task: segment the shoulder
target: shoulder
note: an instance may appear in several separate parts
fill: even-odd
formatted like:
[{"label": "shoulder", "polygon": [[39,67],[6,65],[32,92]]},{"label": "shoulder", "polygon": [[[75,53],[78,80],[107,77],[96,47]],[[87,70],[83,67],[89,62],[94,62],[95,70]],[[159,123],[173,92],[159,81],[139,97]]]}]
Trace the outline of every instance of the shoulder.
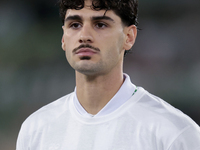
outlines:
[{"label": "shoulder", "polygon": [[193,124],[191,125],[196,125],[196,123],[188,116],[178,109],[174,107],[170,104],[162,99],[154,95],[143,89],[140,89],[143,91],[143,95],[141,96],[140,100],[138,100],[135,106],[140,113],[143,117],[143,119],[151,121],[151,120],[155,123],[162,123],[162,122],[170,124],[179,128],[185,128],[183,127]]},{"label": "shoulder", "polygon": [[[42,127],[46,124],[47,124],[57,118],[61,115],[67,111],[68,111],[68,105],[69,101],[73,98],[74,93],[70,93],[70,94],[64,96],[42,107],[29,116],[23,123],[21,128],[24,130],[28,129],[38,129]],[[28,130],[30,131],[32,130]]]},{"label": "shoulder", "polygon": [[56,121],[56,119],[64,113],[68,111],[68,105],[70,100],[74,98],[73,97],[74,93],[71,93],[58,99],[53,102],[46,105],[39,109],[29,116],[23,123],[21,127],[20,131],[18,135],[17,142],[17,150],[27,149],[29,146],[30,142],[34,135],[38,133],[38,134],[50,123],[54,121]]},{"label": "shoulder", "polygon": [[143,126],[144,128],[161,132],[168,134],[172,133],[172,135],[177,134],[177,135],[183,131],[187,129],[193,128],[199,132],[199,126],[187,115],[178,109],[174,107],[162,99],[150,93],[142,88],[139,88],[135,95],[135,96],[139,97],[129,110],[129,115]]},{"label": "shoulder", "polygon": [[[180,144],[185,142],[185,146],[191,145],[192,143],[191,139],[195,140],[199,142],[200,140],[200,129],[198,125],[187,115],[178,109],[174,107],[162,99],[152,94],[141,88],[139,91],[141,90],[142,95],[140,98],[130,110],[131,112],[132,117],[137,120],[145,131],[155,135],[155,137],[156,137],[162,141],[168,141],[169,146],[175,144],[179,145],[180,147]],[[137,114],[136,117],[132,115]],[[192,144],[195,146],[198,144]]]}]

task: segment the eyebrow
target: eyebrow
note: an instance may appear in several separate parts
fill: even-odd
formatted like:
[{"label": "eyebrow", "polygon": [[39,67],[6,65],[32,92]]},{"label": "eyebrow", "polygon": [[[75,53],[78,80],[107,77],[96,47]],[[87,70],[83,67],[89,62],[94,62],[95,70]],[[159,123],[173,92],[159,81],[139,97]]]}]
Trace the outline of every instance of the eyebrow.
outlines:
[{"label": "eyebrow", "polygon": [[74,16],[68,16],[65,20],[65,22],[72,20],[79,20],[79,21],[83,20],[81,16],[77,15],[72,15]]},{"label": "eyebrow", "polygon": [[[111,18],[107,16],[95,16],[91,17],[91,19],[92,21],[105,20],[111,21],[115,23],[115,21]],[[72,16],[68,16],[65,20],[65,22],[72,20],[77,20],[81,21],[84,19],[80,16],[78,15],[74,15]]]},{"label": "eyebrow", "polygon": [[93,16],[92,19],[94,21],[102,20],[106,20],[110,21],[115,22],[112,18],[109,17],[104,15],[105,16]]}]

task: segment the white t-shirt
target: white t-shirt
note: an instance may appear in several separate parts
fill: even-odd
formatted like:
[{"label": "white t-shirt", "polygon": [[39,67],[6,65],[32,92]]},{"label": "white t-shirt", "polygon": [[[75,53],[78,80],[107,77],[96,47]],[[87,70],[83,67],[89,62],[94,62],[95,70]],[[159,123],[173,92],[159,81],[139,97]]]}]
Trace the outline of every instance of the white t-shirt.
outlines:
[{"label": "white t-shirt", "polygon": [[186,115],[161,99],[147,92],[147,91],[140,87],[135,94],[121,105],[109,113],[101,116],[86,116],[81,114],[74,105],[75,92],[67,95],[43,107],[28,117],[22,125],[17,142],[17,150],[200,150],[200,127]]}]

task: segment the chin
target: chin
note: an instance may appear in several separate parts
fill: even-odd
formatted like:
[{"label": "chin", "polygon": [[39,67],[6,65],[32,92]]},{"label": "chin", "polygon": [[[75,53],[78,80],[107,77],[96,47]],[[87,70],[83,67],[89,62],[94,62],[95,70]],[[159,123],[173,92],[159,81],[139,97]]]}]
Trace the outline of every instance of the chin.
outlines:
[{"label": "chin", "polygon": [[94,76],[98,74],[98,72],[90,69],[78,69],[77,71],[82,74],[86,75],[87,76]]}]

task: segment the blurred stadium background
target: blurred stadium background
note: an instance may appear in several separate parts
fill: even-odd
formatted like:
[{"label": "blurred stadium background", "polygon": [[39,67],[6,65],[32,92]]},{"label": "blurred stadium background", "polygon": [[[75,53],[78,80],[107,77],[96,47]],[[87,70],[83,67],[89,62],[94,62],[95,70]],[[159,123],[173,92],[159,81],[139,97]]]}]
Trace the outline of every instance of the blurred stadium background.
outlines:
[{"label": "blurred stadium background", "polygon": [[[1,0],[0,3],[0,150],[11,150],[15,149],[15,144],[20,127],[23,121],[33,112],[42,106],[49,103],[62,96],[74,90],[75,83],[74,80],[74,72],[68,64],[65,58],[65,55],[61,48],[62,25],[58,12],[57,0]],[[143,30],[138,32],[138,36],[132,52],[125,58],[124,71],[130,75],[133,83],[146,89],[152,93],[162,98],[188,115],[192,118],[200,125],[200,29],[200,0],[139,0],[139,28]]]}]

